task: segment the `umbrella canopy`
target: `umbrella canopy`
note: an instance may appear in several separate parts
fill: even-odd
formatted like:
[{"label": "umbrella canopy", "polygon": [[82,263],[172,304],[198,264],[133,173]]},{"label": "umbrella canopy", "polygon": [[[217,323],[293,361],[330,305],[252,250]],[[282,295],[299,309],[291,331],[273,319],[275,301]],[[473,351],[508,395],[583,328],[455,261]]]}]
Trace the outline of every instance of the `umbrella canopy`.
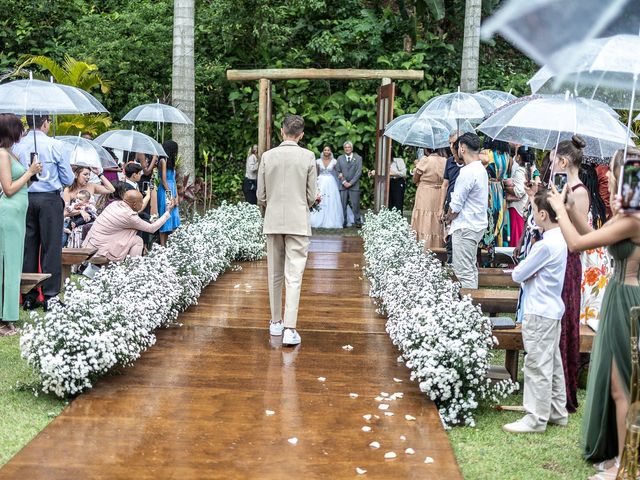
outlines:
[{"label": "umbrella canopy", "polygon": [[475,93],[472,95],[482,97],[491,102],[496,109],[518,98],[510,93],[496,90],[484,90]]},{"label": "umbrella canopy", "polygon": [[497,140],[527,145],[531,147],[546,150],[554,149],[558,142],[570,138],[574,134],[579,134],[587,142],[584,154],[600,157],[609,157],[617,150],[624,147],[628,140],[628,131],[623,125],[598,103],[582,98],[570,98],[538,96],[528,101],[516,102],[499,110],[478,126],[478,130]]},{"label": "umbrella canopy", "polygon": [[459,91],[454,93],[446,94],[435,97],[430,100],[421,107],[415,115],[419,117],[430,117],[439,120],[466,120],[479,122],[494,110],[496,109],[491,102],[482,96],[475,96],[469,93]]},{"label": "umbrella canopy", "polygon": [[485,22],[482,29],[482,35],[486,40],[498,32],[518,48],[541,65],[548,64],[560,74],[567,68],[572,67],[572,62],[562,62],[560,58],[552,59],[553,55],[567,45],[599,37],[623,33],[637,34],[640,26],[640,3],[636,0],[510,0],[494,15]]},{"label": "umbrella canopy", "polygon": [[31,79],[26,80],[17,80],[0,85],[0,112],[21,115],[72,114],[97,113],[108,113],[107,109],[96,99],[88,93],[80,89],[71,86]]},{"label": "umbrella canopy", "polygon": [[637,53],[640,49],[640,35],[618,35],[611,37],[595,39],[575,45],[571,45],[557,52],[551,59],[556,63],[572,64],[566,69],[563,75],[559,76],[556,69],[550,64],[539,70],[529,81],[532,90],[544,92],[562,89],[568,89],[577,95],[600,100],[615,108],[627,109],[640,107],[640,59]]},{"label": "umbrella canopy", "polygon": [[177,108],[170,105],[161,104],[161,102],[146,104],[137,106],[127,113],[123,118],[123,120],[132,121],[144,121],[160,123],[164,123],[187,124],[192,125],[193,123],[184,113]]},{"label": "umbrella canopy", "polygon": [[148,135],[136,131],[132,130],[114,130],[106,132],[96,138],[94,142],[104,147],[108,147],[120,150],[125,150],[131,152],[138,152],[153,155],[162,156],[166,157],[167,155],[163,148],[158,142]]},{"label": "umbrella canopy", "polygon": [[117,168],[118,166],[116,161],[106,149],[92,140],[85,139],[80,136],[58,136],[57,139],[65,143],[70,153],[70,161],[71,165],[83,166],[96,168],[100,171],[106,168]]},{"label": "umbrella canopy", "polygon": [[431,148],[441,148],[449,146],[449,142],[450,128],[445,124],[433,118],[425,117],[418,117],[414,115],[404,115],[395,119],[393,124],[389,123],[385,129],[384,135],[404,145]]}]

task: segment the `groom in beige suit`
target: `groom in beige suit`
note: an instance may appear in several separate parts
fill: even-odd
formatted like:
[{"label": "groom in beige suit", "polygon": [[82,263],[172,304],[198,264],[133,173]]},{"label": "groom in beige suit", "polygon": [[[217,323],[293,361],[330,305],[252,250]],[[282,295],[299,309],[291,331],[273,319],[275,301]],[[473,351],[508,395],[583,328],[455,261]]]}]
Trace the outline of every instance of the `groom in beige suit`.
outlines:
[{"label": "groom in beige suit", "polygon": [[[296,329],[299,300],[311,233],[309,218],[309,208],[319,199],[316,185],[317,175],[314,153],[297,145],[304,135],[304,119],[297,115],[289,115],[284,119],[281,131],[283,142],[278,146],[264,153],[260,161],[257,184],[257,203],[265,210],[263,231],[267,238],[268,281],[271,313],[270,335],[283,335],[283,345],[294,346],[302,341]],[[286,287],[286,297],[283,326],[282,305],[282,293],[283,279]]]}]

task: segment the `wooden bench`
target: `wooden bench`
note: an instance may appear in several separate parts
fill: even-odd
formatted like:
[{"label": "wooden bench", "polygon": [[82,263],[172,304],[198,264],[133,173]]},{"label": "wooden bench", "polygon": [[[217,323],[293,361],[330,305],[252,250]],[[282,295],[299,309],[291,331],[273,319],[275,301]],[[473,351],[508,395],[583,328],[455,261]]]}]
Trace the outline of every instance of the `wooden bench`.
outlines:
[{"label": "wooden bench", "polygon": [[[495,253],[493,261],[490,261],[487,250],[482,250],[480,259],[483,264],[491,263],[494,267],[497,265],[503,265],[513,266],[514,262],[513,258],[509,256],[502,253]],[[446,248],[442,247],[434,247],[429,249],[442,263],[446,262],[447,256]]]},{"label": "wooden bench", "polygon": [[[514,329],[494,329],[492,333],[498,341],[498,345],[494,346],[495,349],[506,350],[505,362],[505,366],[511,377],[514,383],[517,379],[519,355],[519,351],[524,350],[521,326],[517,325]],[[580,324],[580,353],[587,353],[591,352],[596,333],[590,327]]]},{"label": "wooden bench", "polygon": [[45,281],[51,277],[51,274],[45,273],[22,273],[21,278],[20,291],[23,295],[27,293],[33,289],[38,287]]},{"label": "wooden bench", "polygon": [[63,288],[65,280],[71,276],[71,267],[74,265],[78,265],[90,259],[96,253],[97,249],[93,248],[62,248],[62,269],[61,284]]},{"label": "wooden bench", "polygon": [[[503,287],[519,288],[519,284],[513,281],[511,275],[510,271],[500,268],[478,268],[478,284],[480,288]],[[455,274],[452,274],[452,280],[457,281]]]},{"label": "wooden bench", "polygon": [[494,315],[497,313],[514,313],[516,312],[519,295],[519,290],[513,289],[497,289],[482,288],[478,289],[460,289],[461,296],[467,295],[471,296],[474,304],[481,306],[483,312],[490,315]]}]

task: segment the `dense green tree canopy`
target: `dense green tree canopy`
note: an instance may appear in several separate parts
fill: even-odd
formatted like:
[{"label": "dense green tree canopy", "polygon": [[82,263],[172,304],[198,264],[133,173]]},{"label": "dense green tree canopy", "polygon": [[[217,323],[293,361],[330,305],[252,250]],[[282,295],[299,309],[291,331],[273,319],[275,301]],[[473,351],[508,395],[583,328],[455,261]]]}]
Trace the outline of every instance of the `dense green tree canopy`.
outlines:
[{"label": "dense green tree canopy", "polygon": [[[245,154],[257,136],[257,81],[241,84],[227,82],[225,75],[227,69],[282,67],[419,69],[426,71],[423,82],[398,82],[396,115],[413,111],[434,95],[454,90],[458,86],[464,15],[464,0],[434,2],[443,5],[443,18],[437,21],[428,2],[340,0],[201,0],[196,2],[196,137],[198,152],[207,151],[216,176],[214,190],[220,197],[239,190]],[[62,61],[66,55],[98,65],[101,77],[111,81],[112,89],[101,98],[117,122],[133,106],[157,100],[170,102],[172,50],[172,2],[167,0],[44,0],[37,2],[1,0],[2,10],[16,13],[0,21],[0,72],[9,72],[23,54],[45,54]],[[335,149],[347,138],[352,139],[368,165],[372,165],[377,81],[303,81],[274,82],[273,111],[276,125],[286,113],[301,113],[307,120],[306,140],[309,147],[317,151],[325,142]],[[535,68],[531,62],[502,42],[482,45],[479,85],[483,88],[512,89],[515,94],[525,93],[526,80]],[[413,38],[411,53],[404,51],[407,36]]]}]

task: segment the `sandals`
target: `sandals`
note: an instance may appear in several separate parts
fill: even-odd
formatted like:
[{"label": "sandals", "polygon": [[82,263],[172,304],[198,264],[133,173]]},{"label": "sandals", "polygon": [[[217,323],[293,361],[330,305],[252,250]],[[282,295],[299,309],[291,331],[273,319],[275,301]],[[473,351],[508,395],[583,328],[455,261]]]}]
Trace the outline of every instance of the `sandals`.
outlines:
[{"label": "sandals", "polygon": [[4,323],[0,324],[0,337],[5,337],[17,335],[19,333],[16,327],[11,323]]},{"label": "sandals", "polygon": [[611,468],[615,466],[617,468],[619,468],[619,461],[618,457],[616,457],[597,463],[593,465],[595,469],[599,472],[605,472]]}]

